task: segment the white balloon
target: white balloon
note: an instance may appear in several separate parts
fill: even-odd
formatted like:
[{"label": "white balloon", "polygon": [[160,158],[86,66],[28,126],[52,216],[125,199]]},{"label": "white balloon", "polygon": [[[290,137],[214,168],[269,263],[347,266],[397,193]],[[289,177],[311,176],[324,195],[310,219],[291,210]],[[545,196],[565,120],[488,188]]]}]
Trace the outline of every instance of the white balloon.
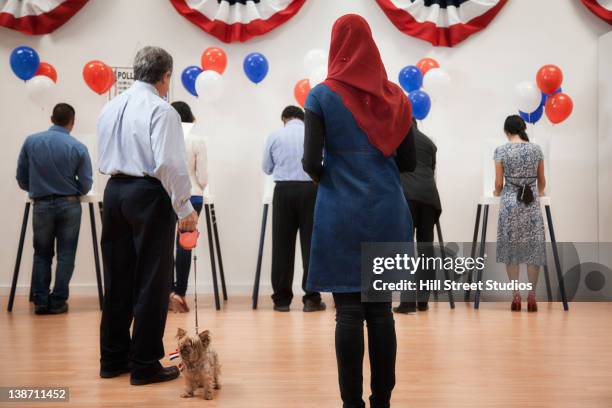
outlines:
[{"label": "white balloon", "polygon": [[304,58],[304,72],[307,76],[316,69],[322,66],[327,66],[327,58],[328,60],[327,54],[324,50],[318,49],[313,49],[308,52]]},{"label": "white balloon", "polygon": [[525,81],[518,84],[516,88],[516,101],[518,109],[523,112],[528,113],[534,112],[540,105],[542,97],[541,92],[535,83],[529,81]]},{"label": "white balloon", "polygon": [[54,104],[56,96],[55,91],[55,83],[49,77],[41,75],[37,75],[26,82],[26,93],[30,100],[31,100],[42,109],[51,108]]},{"label": "white balloon", "polygon": [[428,71],[424,77],[423,86],[429,95],[434,98],[443,96],[451,84],[451,80],[450,76],[447,71],[441,68],[433,68]]},{"label": "white balloon", "polygon": [[311,88],[313,88],[320,83],[324,81],[327,77],[328,72],[327,67],[328,66],[318,66],[320,67],[316,68],[312,71],[310,73],[308,77],[309,83]]},{"label": "white balloon", "polygon": [[224,87],[223,77],[218,72],[211,70],[205,70],[196,77],[195,87],[199,100],[206,102],[213,102],[219,99],[223,95]]}]

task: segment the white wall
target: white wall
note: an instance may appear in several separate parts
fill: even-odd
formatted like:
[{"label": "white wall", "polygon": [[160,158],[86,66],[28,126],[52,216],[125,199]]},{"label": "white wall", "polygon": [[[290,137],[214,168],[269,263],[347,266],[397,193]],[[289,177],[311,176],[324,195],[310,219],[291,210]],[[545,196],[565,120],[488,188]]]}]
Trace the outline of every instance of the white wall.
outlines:
[{"label": "white wall", "polygon": [[[599,38],[599,73],[598,77],[599,113],[599,166],[598,170],[599,182],[599,197],[598,204],[600,228],[599,229],[599,240],[602,242],[612,242],[612,191],[610,187],[612,182],[612,165],[609,158],[612,157],[612,120],[610,113],[612,110],[612,83],[608,80],[612,71],[612,32]],[[600,253],[600,262],[609,265],[612,260],[612,254],[605,250],[606,246],[602,246]]]},{"label": "white wall", "polygon": [[[54,64],[59,74],[59,87],[64,100],[74,105],[78,114],[75,134],[93,134],[96,117],[106,98],[95,95],[82,83],[81,70],[85,61],[98,58],[114,66],[129,66],[137,48],[150,44],[167,48],[175,57],[174,97],[195,105],[197,101],[183,90],[178,75],[185,66],[198,63],[201,52],[210,45],[222,46],[229,56],[229,66],[225,74],[226,94],[216,106],[199,110],[196,131],[209,137],[212,180],[214,184],[226,272],[232,291],[250,289],[255,265],[261,213],[262,179],[260,169],[260,154],[263,138],[280,125],[279,116],[282,108],[293,101],[293,85],[302,77],[302,58],[309,48],[327,48],[333,21],[345,13],[356,12],[368,18],[392,80],[401,68],[427,55],[438,59],[453,77],[452,93],[445,101],[437,101],[422,128],[437,140],[439,147],[439,183],[444,209],[442,221],[446,240],[470,241],[475,207],[481,192],[481,141],[492,136],[504,142],[501,126],[506,115],[515,111],[512,94],[515,83],[533,78],[540,65],[553,62],[563,68],[566,79],[562,87],[574,98],[575,112],[568,122],[556,127],[539,125],[535,133],[547,133],[552,139],[550,181],[558,239],[569,241],[596,241],[597,233],[597,39],[610,28],[591,14],[578,2],[571,0],[512,0],[489,27],[454,49],[435,49],[427,43],[402,34],[387,19],[373,0],[309,0],[294,19],[264,37],[242,44],[224,45],[178,15],[167,0],[91,1],[74,18],[52,35],[31,38],[3,28],[0,32],[0,74],[0,118],[3,147],[0,151],[0,192],[3,201],[0,220],[4,233],[0,239],[0,286],[6,288],[10,283],[24,199],[14,180],[16,156],[24,136],[47,127],[47,114],[34,107],[26,98],[23,84],[11,73],[7,58],[14,47],[24,44],[35,47],[43,60]],[[88,223],[83,224],[73,288],[88,287],[95,283]],[[264,83],[254,87],[242,73],[242,58],[251,51],[264,52],[272,66]],[[27,285],[31,263],[30,229],[19,284]],[[267,249],[262,282],[269,282],[269,245]],[[206,257],[201,256],[201,271],[206,269]],[[494,240],[494,221],[488,236]]]}]

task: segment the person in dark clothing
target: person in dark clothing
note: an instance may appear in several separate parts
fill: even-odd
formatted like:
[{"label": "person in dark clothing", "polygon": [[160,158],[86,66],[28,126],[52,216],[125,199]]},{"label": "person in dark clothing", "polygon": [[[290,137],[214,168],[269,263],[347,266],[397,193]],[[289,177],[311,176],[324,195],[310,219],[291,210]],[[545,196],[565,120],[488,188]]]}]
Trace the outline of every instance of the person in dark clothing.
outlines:
[{"label": "person in dark clothing", "polygon": [[[68,308],[69,284],[73,271],[81,220],[81,204],[78,197],[88,193],[93,184],[91,162],[86,146],[70,135],[75,119],[75,111],[73,107],[61,102],[54,107],[51,119],[53,125],[47,131],[32,135],[25,140],[19,156],[16,177],[20,188],[27,191],[33,202],[33,230],[34,258],[32,274],[32,288],[36,314],[57,314],[67,312]],[[51,280],[51,268],[55,246],[57,250],[57,266],[53,293],[48,293]]]},{"label": "person in dark clothing", "polygon": [[[417,168],[412,172],[401,173],[400,176],[406,199],[410,206],[416,237],[418,254],[427,257],[433,257],[434,227],[440,216],[442,210],[435,179],[435,174],[437,147],[433,141],[419,130],[416,121],[413,120],[412,130],[414,137],[417,154]],[[393,310],[398,313],[412,313],[417,310],[424,311],[428,310],[429,291],[424,290],[415,292],[403,292],[400,305]],[[417,283],[424,280],[433,279],[435,271],[421,268],[416,273],[414,277]]]},{"label": "person in dark clothing", "polygon": [[294,270],[296,235],[299,230],[303,269],[302,287],[305,293],[303,297],[303,312],[325,311],[325,306],[318,291],[310,291],[305,288],[308,274],[314,207],[317,191],[317,187],[303,169],[301,163],[304,145],[304,113],[301,108],[288,105],[280,115],[285,127],[269,135],[265,145],[262,169],[267,174],[272,174],[275,184],[273,203],[273,220],[272,267],[271,276],[273,291],[274,311],[289,312],[293,294],[292,289]]},{"label": "person in dark clothing", "polygon": [[332,33],[327,80],[312,89],[306,101],[306,129],[303,164],[304,169],[318,184],[307,290],[332,292],[336,306],[335,344],[340,392],[344,408],[366,407],[363,398],[363,360],[365,347],[363,321],[367,322],[371,378],[370,408],[388,408],[395,381],[396,337],[391,302],[361,302],[361,245],[365,242],[411,242],[413,230],[410,213],[401,188],[399,172],[413,170],[416,164],[414,139],[408,135],[411,125],[411,111],[409,102],[401,89],[389,81],[369,26],[363,17],[347,14],[336,21]]}]

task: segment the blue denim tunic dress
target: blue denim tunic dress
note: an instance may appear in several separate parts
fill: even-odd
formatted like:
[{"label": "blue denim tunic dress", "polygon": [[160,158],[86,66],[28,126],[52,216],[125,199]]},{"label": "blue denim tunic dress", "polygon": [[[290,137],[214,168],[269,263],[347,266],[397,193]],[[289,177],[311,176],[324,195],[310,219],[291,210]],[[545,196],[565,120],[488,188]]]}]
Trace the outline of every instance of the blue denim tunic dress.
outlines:
[{"label": "blue denim tunic dress", "polygon": [[352,113],[347,109],[339,95],[332,91],[323,83],[313,88],[307,99],[305,108],[321,117],[325,125],[323,170],[318,188],[315,210],[307,288],[311,291],[349,293],[361,291],[361,244],[368,242],[407,242],[412,240],[413,228],[409,209],[403,193],[397,165],[393,156],[386,157],[370,143],[367,136],[358,126]]}]

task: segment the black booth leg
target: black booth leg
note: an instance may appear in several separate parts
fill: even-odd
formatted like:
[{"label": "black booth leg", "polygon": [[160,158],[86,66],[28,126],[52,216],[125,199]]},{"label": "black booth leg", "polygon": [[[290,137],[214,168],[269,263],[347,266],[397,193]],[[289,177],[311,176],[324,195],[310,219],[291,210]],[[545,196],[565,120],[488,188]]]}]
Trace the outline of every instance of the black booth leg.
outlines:
[{"label": "black booth leg", "polygon": [[[446,255],[443,237],[439,220],[436,222],[436,226],[438,238],[442,259],[444,260],[446,259]],[[448,295],[450,308],[453,309],[455,308],[454,298],[453,291],[449,289]],[[444,276],[445,280],[449,281],[449,276],[447,268],[443,268],[444,272]]]},{"label": "black booth leg", "polygon": [[546,204],[545,208],[551,241],[551,243],[556,270],[563,304],[563,307],[565,311],[569,310],[564,281],[562,273],[556,241],[550,206]]},{"label": "black booth leg", "polygon": [[32,272],[31,277],[29,293],[29,300],[27,300],[31,303],[34,302],[34,277]]},{"label": "black booth leg", "polygon": [[216,268],[215,255],[214,251],[212,230],[211,225],[210,208],[209,204],[205,204],[205,213],[207,233],[209,246],[209,253],[211,262],[211,266],[213,286],[216,310],[220,310],[220,301],[218,287]]},{"label": "black booth leg", "polygon": [[252,298],[252,308],[257,310],[259,289],[260,284],[261,268],[264,247],[265,239],[266,227],[269,204],[264,204],[263,209],[262,220],[261,225],[259,245],[258,254],[254,284]]},{"label": "black booth leg", "polygon": [[[486,242],[486,238],[488,218],[489,206],[488,204],[485,204],[484,207],[480,247],[479,256],[484,259]],[[479,308],[481,293],[480,289],[477,289],[476,291],[474,303],[474,310]],[[484,269],[484,265],[483,268],[478,268],[478,273],[477,282],[482,282],[483,273]]]},{"label": "black booth leg", "polygon": [[103,305],[103,292],[102,277],[101,273],[99,251],[98,244],[96,223],[95,219],[94,204],[90,202],[88,204],[90,220],[92,239],[93,248],[95,265],[97,284],[98,295],[99,301],[99,306],[102,311]]},{"label": "black booth leg", "polygon": [[[24,210],[20,235],[17,253],[11,287],[7,308],[7,312],[12,312],[18,279],[25,238],[31,204],[30,202],[26,202]],[[32,293],[31,286],[30,289],[30,297]]]},{"label": "black booth leg", "polygon": [[[476,254],[477,243],[480,224],[480,219],[481,215],[482,205],[478,204],[477,208],[474,229],[471,252],[471,258],[474,259]],[[473,280],[473,269],[470,269],[467,273],[467,280],[470,284]],[[471,291],[467,290],[464,294],[464,301],[469,303],[471,296]]]},{"label": "black booth leg", "polygon": [[218,223],[215,209],[214,204],[211,203],[210,206],[211,216],[214,236],[218,262],[219,268],[219,272],[221,283],[223,298],[224,302],[228,300],[223,264],[219,237],[218,230]]}]

